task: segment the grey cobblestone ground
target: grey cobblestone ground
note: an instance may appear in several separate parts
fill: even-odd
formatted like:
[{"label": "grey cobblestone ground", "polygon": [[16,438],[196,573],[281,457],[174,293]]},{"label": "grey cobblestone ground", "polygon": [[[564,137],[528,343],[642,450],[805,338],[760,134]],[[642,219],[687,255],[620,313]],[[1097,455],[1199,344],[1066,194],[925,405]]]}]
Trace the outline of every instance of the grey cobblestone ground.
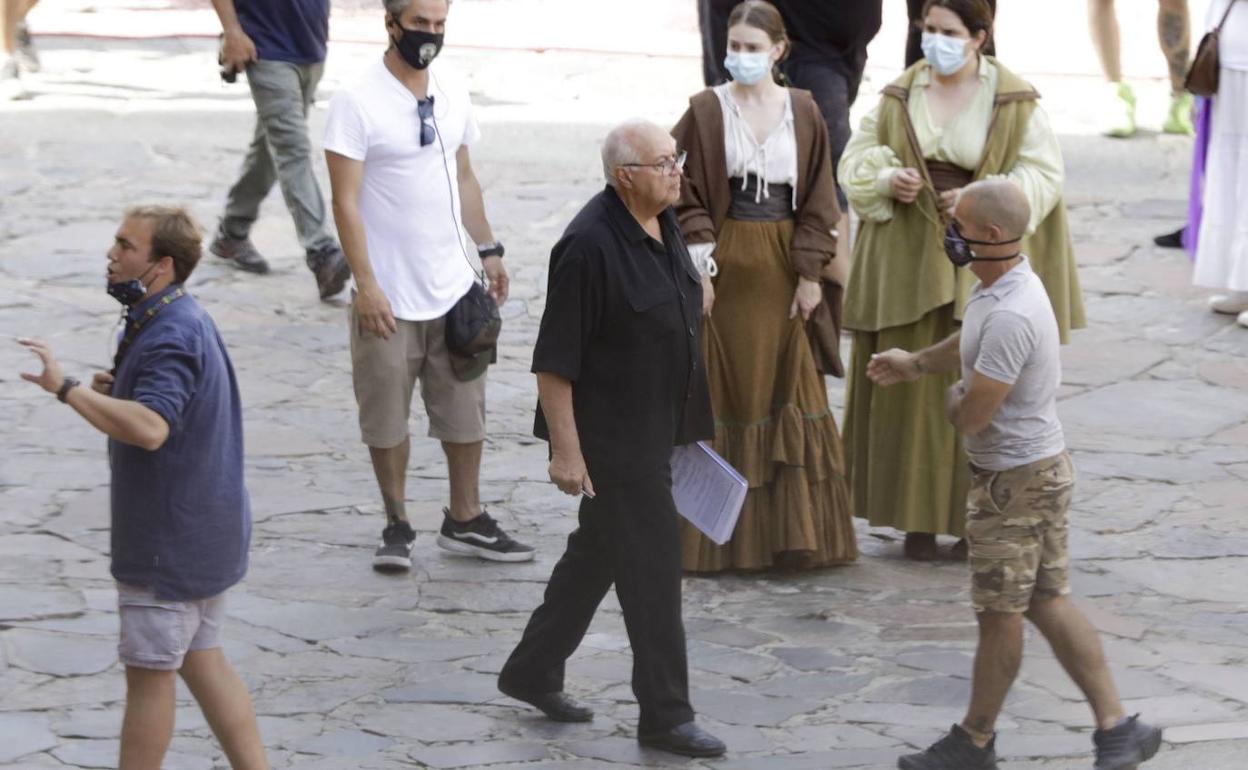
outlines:
[{"label": "grey cobblestone ground", "polygon": [[[929,742],[962,715],[975,633],[962,566],[908,564],[886,532],[861,531],[864,554],[858,565],[813,574],[687,580],[686,601],[695,707],[732,750],[722,762],[675,762],[635,747],[629,652],[618,608],[610,597],[569,668],[569,689],[600,711],[592,725],[552,726],[497,695],[492,679],[532,608],[574,522],[571,503],[545,482],[544,452],[529,435],[534,388],[526,366],[542,305],[546,253],[568,218],[597,187],[596,142],[607,123],[634,111],[670,122],[697,80],[665,60],[450,52],[471,73],[487,139],[474,154],[514,280],[500,364],[491,371],[484,497],[505,525],[540,550],[533,565],[484,565],[443,555],[432,545],[445,487],[439,451],[426,439],[414,444],[410,494],[420,536],[411,577],[380,577],[368,567],[381,519],[370,469],[356,431],[342,306],[318,304],[278,196],[271,197],[255,236],[277,268],[267,278],[238,274],[206,257],[191,286],[217,320],[231,348],[246,404],[248,475],[256,521],[251,573],[232,595],[227,651],[252,688],[274,766],[307,769],[428,767],[594,769],[667,766],[755,770],[891,766],[897,753]],[[1151,236],[1177,225],[1184,208],[1188,142],[1149,135],[1124,143],[1066,132],[1070,206],[1092,325],[1064,351],[1067,383],[1061,410],[1082,478],[1072,520],[1076,594],[1103,633],[1127,706],[1168,727],[1168,745],[1150,768],[1241,768],[1248,756],[1248,538],[1244,533],[1248,472],[1248,332],[1206,312],[1182,254],[1152,248]],[[100,290],[105,253],[121,207],[140,200],[185,200],[210,227],[252,125],[243,89],[219,89],[204,66],[208,43],[159,41],[114,45],[48,40],[35,100],[0,110],[0,331],[49,337],[72,372],[104,366],[116,305]],[[109,767],[115,760],[124,682],[115,658],[115,596],[107,570],[107,476],[103,444],[76,416],[15,377],[31,364],[15,344],[0,346],[0,419],[8,426],[0,474],[0,767]],[[1041,640],[1032,635],[1021,678],[1007,705],[1000,748],[1012,770],[1089,767],[1089,714]],[[201,769],[226,765],[185,691],[168,768]],[[1078,82],[1040,83],[1059,128],[1078,127]],[[326,95],[370,53],[348,45],[333,51]]]}]

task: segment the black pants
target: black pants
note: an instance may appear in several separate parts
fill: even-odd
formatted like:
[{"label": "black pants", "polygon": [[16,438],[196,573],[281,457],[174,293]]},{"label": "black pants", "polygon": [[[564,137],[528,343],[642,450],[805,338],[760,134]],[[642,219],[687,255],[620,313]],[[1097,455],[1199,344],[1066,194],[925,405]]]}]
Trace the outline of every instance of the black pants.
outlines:
[{"label": "black pants", "polygon": [[[810,91],[827,125],[834,177],[840,160],[851,134],[850,109],[856,97],[862,78],[862,71],[855,68],[853,64],[832,58],[803,57],[785,62],[784,71],[793,86]],[[837,189],[838,201],[843,212],[847,210],[847,201],[838,184]]]},{"label": "black pants", "polygon": [[[921,43],[923,20],[920,16],[926,0],[907,0],[909,24],[905,57],[905,64],[907,68],[923,58]],[[994,41],[990,38],[982,53],[995,57],[995,48]],[[995,18],[996,0],[987,0]]]},{"label": "black pants", "polygon": [[732,10],[741,0],[698,0],[699,25],[702,41],[704,83],[709,87],[729,81],[728,74],[723,64],[726,54],[727,21]]},{"label": "black pants", "polygon": [[681,561],[678,517],[672,497],[670,471],[665,468],[650,477],[598,488],[596,499],[582,498],[578,528],[568,538],[567,548],[552,572],[542,603],[532,615],[521,640],[502,669],[499,682],[504,689],[537,694],[564,690],[565,662],[578,647],[603,597],[614,582],[634,657],[632,686],[640,707],[639,733],[659,732],[692,720],[694,715],[688,699],[688,677],[685,636],[681,610]]}]

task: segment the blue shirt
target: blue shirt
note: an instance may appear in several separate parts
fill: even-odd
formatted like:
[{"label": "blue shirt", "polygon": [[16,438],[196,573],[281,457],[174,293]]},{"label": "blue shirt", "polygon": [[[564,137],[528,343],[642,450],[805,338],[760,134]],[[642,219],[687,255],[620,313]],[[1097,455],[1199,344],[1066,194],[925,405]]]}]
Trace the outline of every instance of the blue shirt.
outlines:
[{"label": "blue shirt", "polygon": [[236,0],[236,13],[243,30],[255,43],[259,60],[281,61],[304,65],[323,62],[326,57],[330,0]]},{"label": "blue shirt", "polygon": [[[136,401],[158,413],[169,425],[169,437],[159,449],[151,451],[110,439],[112,576],[120,582],[152,589],[159,598],[184,601],[212,597],[235,585],[246,573],[251,524],[249,498],[244,485],[242,420],[238,385],[225,346],[211,318],[192,296],[186,295],[166,306],[146,323],[125,353],[115,373],[112,396]],[[132,308],[131,317],[137,317],[179,286],[172,285]]]}]

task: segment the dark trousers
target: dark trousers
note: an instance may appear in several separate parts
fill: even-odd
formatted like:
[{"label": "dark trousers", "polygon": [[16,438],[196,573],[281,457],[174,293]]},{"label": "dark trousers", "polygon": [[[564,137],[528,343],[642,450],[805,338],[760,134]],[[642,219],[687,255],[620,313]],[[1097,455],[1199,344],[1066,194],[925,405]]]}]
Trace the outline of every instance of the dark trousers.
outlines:
[{"label": "dark trousers", "polygon": [[728,74],[723,64],[726,54],[727,43],[726,39],[728,18],[732,10],[741,0],[698,0],[699,25],[702,42],[704,83],[709,87],[729,81]]},{"label": "dark trousers", "polygon": [[[905,64],[907,68],[923,58],[921,43],[923,20],[921,16],[926,0],[907,0],[909,24],[905,56]],[[982,53],[995,57],[995,48],[994,41],[990,38]],[[995,18],[996,6],[996,0],[987,0]]]},{"label": "dark trousers", "polygon": [[694,713],[689,703],[686,646],[681,607],[681,561],[678,517],[672,497],[670,471],[665,468],[650,477],[598,488],[596,499],[581,498],[578,528],[568,538],[567,548],[552,572],[543,600],[530,619],[521,640],[501,670],[500,687],[515,692],[538,694],[564,690],[565,662],[578,647],[603,597],[614,582],[634,657],[632,686],[640,707],[639,733],[659,732],[692,720]]},{"label": "dark trousers", "polygon": [[[851,134],[850,109],[856,97],[862,79],[862,70],[855,68],[853,64],[832,58],[801,57],[789,61],[784,64],[785,73],[794,87],[810,91],[827,125],[834,177],[840,160]],[[838,201],[842,211],[847,211],[847,202],[837,183]]]}]

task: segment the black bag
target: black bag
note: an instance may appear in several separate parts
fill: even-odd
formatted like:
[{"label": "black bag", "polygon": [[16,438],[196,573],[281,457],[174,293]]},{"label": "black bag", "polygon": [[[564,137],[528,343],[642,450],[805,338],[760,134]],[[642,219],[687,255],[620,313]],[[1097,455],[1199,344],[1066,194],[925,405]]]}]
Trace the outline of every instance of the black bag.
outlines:
[{"label": "black bag", "polygon": [[462,381],[470,381],[482,375],[490,363],[496,360],[496,347],[502,324],[497,304],[487,292],[481,282],[474,281],[470,289],[445,315],[445,337],[455,373]]}]

